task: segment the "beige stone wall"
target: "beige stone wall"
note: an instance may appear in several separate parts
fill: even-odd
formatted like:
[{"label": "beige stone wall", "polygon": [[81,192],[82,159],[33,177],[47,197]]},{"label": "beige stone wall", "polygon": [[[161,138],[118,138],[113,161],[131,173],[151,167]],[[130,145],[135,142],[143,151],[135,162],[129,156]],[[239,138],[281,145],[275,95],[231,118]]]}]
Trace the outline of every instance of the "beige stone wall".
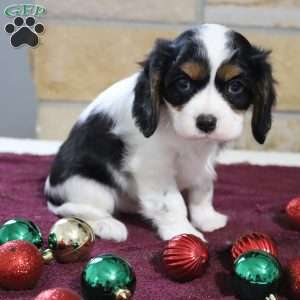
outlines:
[{"label": "beige stone wall", "polygon": [[244,134],[232,147],[246,149],[289,151],[300,151],[300,95],[298,88],[300,81],[300,1],[296,0],[172,0],[91,0],[87,1],[73,0],[60,1],[46,0],[37,1],[47,8],[47,16],[43,20],[46,26],[46,31],[42,38],[41,46],[31,51],[33,71],[39,102],[37,131],[39,138],[64,139],[81,110],[101,91],[113,83],[125,77],[138,69],[137,62],[143,59],[158,37],[172,38],[185,29],[196,24],[207,22],[221,23],[230,26],[244,34],[254,43],[273,50],[272,57],[275,77],[278,81],[278,103],[274,116],[274,124],[266,144],[262,146],[256,145],[247,126]]}]

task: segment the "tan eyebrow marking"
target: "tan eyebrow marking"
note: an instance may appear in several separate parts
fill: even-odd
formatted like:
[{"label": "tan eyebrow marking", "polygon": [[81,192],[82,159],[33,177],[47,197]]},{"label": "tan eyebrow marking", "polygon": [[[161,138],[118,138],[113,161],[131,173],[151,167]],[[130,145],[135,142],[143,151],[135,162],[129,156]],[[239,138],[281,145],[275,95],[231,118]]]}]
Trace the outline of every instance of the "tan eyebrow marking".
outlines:
[{"label": "tan eyebrow marking", "polygon": [[180,69],[190,77],[191,79],[196,80],[200,80],[206,77],[207,75],[207,70],[205,67],[205,66],[195,62],[186,62],[180,66]]},{"label": "tan eyebrow marking", "polygon": [[217,72],[218,77],[226,81],[227,81],[241,74],[242,73],[242,69],[239,66],[231,64],[225,64],[221,66]]}]

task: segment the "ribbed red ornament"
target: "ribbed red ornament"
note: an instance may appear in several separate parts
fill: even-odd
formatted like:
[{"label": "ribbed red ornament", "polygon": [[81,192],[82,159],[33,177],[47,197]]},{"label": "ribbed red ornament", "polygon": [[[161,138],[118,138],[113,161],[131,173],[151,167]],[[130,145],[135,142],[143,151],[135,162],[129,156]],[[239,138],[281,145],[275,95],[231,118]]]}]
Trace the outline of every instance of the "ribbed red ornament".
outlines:
[{"label": "ribbed red ornament", "polygon": [[242,254],[251,250],[259,250],[264,251],[276,257],[278,256],[278,252],[277,247],[275,243],[272,239],[272,238],[265,234],[257,232],[253,232],[255,233],[250,233],[243,236],[236,241],[233,245],[231,249],[231,253],[234,260],[236,259]]},{"label": "ribbed red ornament", "polygon": [[41,254],[37,248],[32,244],[26,241],[20,240],[13,240],[15,241],[10,241],[0,246],[0,287],[7,289],[20,290],[25,289],[29,289],[34,287],[41,275],[44,262]]},{"label": "ribbed red ornament", "polygon": [[293,226],[298,229],[300,229],[300,197],[292,199],[286,206],[286,211],[288,218]]},{"label": "ribbed red ornament", "polygon": [[79,295],[70,289],[66,288],[54,288],[43,291],[33,300],[79,300],[81,299]]},{"label": "ribbed red ornament", "polygon": [[289,293],[291,298],[297,300],[299,300],[300,298],[300,258],[296,258],[291,261],[288,266],[289,284]]},{"label": "ribbed red ornament", "polygon": [[208,250],[204,242],[203,242],[197,237],[191,234],[183,234],[175,237],[168,241],[166,246],[163,251],[162,258],[163,263],[165,269],[168,276],[176,280],[183,281],[191,280],[195,278],[200,276],[203,272],[209,256],[208,254]]}]

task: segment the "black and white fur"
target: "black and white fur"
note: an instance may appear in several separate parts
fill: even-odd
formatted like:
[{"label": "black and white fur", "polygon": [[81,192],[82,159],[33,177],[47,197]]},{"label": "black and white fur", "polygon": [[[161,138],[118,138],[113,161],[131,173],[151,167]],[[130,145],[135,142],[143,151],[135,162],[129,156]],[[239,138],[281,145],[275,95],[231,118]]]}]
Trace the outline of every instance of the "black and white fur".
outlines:
[{"label": "black and white fur", "polygon": [[[190,233],[204,239],[201,231],[212,231],[226,225],[227,217],[214,209],[212,202],[215,159],[221,147],[227,142],[239,137],[242,131],[245,112],[249,107],[253,107],[252,128],[254,137],[259,143],[263,143],[271,124],[271,108],[275,101],[274,81],[272,77],[271,67],[267,60],[269,53],[252,45],[240,34],[220,25],[206,24],[185,32],[174,40],[158,40],[148,57],[142,64],[141,71],[113,85],[97,97],[82,114],[56,156],[51,172],[46,182],[45,189],[49,209],[56,214],[63,216],[77,216],[88,222],[100,238],[124,241],[127,237],[127,227],[113,216],[116,210],[127,212],[139,212],[153,223],[162,239],[167,240],[178,234]],[[192,78],[180,67],[186,63],[193,74],[195,69],[199,74],[199,78]],[[188,192],[188,199],[184,200],[181,192],[185,188]],[[229,79],[235,69],[240,70],[239,74]],[[219,70],[225,63],[229,72]]]}]

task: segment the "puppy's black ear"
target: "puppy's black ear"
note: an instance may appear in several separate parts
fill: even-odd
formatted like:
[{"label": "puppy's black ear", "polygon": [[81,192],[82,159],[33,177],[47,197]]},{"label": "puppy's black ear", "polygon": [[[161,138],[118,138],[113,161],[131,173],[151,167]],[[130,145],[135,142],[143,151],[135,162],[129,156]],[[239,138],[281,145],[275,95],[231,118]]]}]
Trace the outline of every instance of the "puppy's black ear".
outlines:
[{"label": "puppy's black ear", "polygon": [[147,59],[142,63],[143,69],[138,77],[135,89],[135,95],[132,112],[134,118],[137,125],[145,137],[150,137],[155,131],[158,125],[160,108],[162,100],[162,84],[164,76],[172,54],[172,50],[171,41],[159,39]]},{"label": "puppy's black ear", "polygon": [[268,132],[271,127],[272,119],[271,112],[272,114],[272,107],[275,103],[276,99],[276,94],[274,86],[275,82],[272,75],[272,68],[268,60],[269,55],[271,51],[266,51],[259,49],[255,47],[252,47],[252,53],[251,57],[253,69],[253,73],[255,80],[254,91],[253,108],[252,125],[252,129],[253,135],[257,142],[261,144],[265,143],[266,136]]}]

